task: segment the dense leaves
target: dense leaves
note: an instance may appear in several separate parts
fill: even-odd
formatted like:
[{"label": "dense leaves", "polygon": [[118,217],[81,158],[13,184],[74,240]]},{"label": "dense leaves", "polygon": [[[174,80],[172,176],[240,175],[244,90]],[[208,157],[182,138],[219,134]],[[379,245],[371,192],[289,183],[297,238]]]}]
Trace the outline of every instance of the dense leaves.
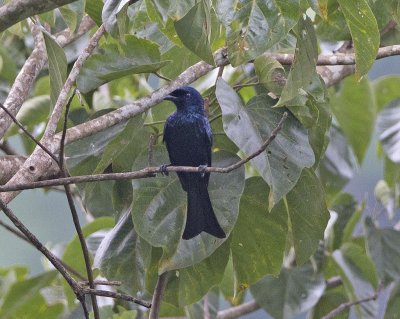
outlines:
[{"label": "dense leaves", "polygon": [[[75,198],[88,222],[83,228],[95,278],[122,283],[109,289],[151,301],[157,290],[157,280],[162,273],[168,278],[160,311],[161,317],[224,318],[222,307],[239,306],[253,298],[260,308],[274,318],[321,318],[331,311],[349,305],[337,318],[397,318],[400,307],[400,242],[398,209],[400,205],[400,77],[394,75],[370,81],[367,75],[376,58],[379,46],[400,43],[400,7],[398,1],[294,0],[141,0],[79,0],[14,25],[1,33],[0,60],[0,99],[35,137],[40,139],[73,64],[85,49],[91,36],[102,24],[105,31],[95,49],[78,69],[77,80],[68,83],[79,90],[70,107],[67,123],[66,167],[70,176],[128,172],[170,163],[162,141],[165,118],[176,109],[171,102],[153,103],[174,88],[190,84],[202,93],[213,133],[212,166],[225,167],[255,154],[269,138],[271,143],[255,157],[228,173],[212,172],[208,190],[218,220],[228,237],[220,240],[204,232],[189,241],[181,238],[186,220],[187,198],[175,173],[150,175],[140,179],[84,183],[71,186]],[[82,310],[66,281],[47,262],[42,273],[29,274],[28,268],[17,266],[0,269],[0,318],[83,318]],[[346,185],[356,174],[359,165],[370,165],[369,152],[375,148],[384,161],[384,173],[375,188],[375,198],[385,206],[381,211],[370,194],[362,201]],[[73,278],[80,281],[87,275],[78,236],[74,235],[62,245],[44,237],[45,244],[72,270]],[[13,154],[29,156],[36,146],[14,123],[0,139],[0,163],[14,159]],[[141,307],[115,299],[100,303],[100,319],[119,319],[152,317]],[[355,54],[355,65],[317,65],[324,54],[340,55]],[[44,142],[58,154],[59,139],[58,135]],[[37,179],[34,165],[19,178]],[[132,110],[147,110],[129,119]],[[37,222],[42,223],[41,214],[33,213]],[[277,127],[285,112],[287,116],[281,127]],[[3,127],[5,113],[0,112],[0,122]],[[94,117],[101,126],[92,127]],[[0,166],[0,173],[10,168]],[[86,14],[95,22],[91,25]]]}]

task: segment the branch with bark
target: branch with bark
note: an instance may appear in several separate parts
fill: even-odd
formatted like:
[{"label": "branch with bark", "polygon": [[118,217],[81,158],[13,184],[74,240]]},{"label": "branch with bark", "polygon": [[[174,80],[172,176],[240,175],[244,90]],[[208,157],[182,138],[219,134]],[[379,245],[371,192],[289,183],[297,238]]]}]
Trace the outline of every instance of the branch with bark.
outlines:
[{"label": "branch with bark", "polygon": [[13,0],[7,4],[0,7],[0,32],[2,32],[13,25],[29,17],[46,12],[50,11],[59,7],[77,1],[75,0]]}]

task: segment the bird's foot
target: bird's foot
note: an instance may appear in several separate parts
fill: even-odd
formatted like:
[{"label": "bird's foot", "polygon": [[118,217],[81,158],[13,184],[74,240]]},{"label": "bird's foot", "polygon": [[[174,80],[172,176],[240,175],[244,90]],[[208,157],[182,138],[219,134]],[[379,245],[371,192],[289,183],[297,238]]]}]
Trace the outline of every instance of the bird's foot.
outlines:
[{"label": "bird's foot", "polygon": [[172,165],[170,164],[164,164],[160,166],[159,171],[162,175],[168,176],[169,174],[168,170],[167,172],[167,167]]},{"label": "bird's foot", "polygon": [[198,167],[198,171],[200,172],[202,178],[205,176],[207,167],[209,166],[206,165],[201,165]]}]

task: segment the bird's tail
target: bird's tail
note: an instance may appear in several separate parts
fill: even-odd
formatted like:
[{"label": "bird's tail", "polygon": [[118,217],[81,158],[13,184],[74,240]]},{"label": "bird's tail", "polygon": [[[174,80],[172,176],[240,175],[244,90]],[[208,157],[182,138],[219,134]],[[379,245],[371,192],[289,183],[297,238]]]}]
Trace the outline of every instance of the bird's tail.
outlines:
[{"label": "bird's tail", "polygon": [[185,229],[182,238],[185,239],[190,239],[201,233],[203,231],[208,233],[218,238],[225,238],[226,234],[225,233],[219,224],[212,207],[206,184],[204,183],[199,183],[194,187],[190,187],[187,192],[187,216]]}]

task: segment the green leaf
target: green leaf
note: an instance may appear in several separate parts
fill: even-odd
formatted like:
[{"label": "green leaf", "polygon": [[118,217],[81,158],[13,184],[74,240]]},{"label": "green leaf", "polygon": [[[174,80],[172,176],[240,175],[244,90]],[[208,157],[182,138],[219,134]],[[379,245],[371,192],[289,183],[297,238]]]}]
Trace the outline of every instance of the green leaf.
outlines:
[{"label": "green leaf", "polygon": [[231,246],[234,270],[237,277],[237,284],[238,289],[246,288],[259,280],[267,274],[277,275],[281,268],[286,242],[286,238],[288,229],[286,208],[282,202],[274,206],[271,212],[268,212],[268,203],[269,187],[261,177],[252,177],[246,180],[244,191],[240,201],[239,217],[233,232]]},{"label": "green leaf", "polygon": [[[345,293],[341,292],[333,291],[326,291],[322,297],[319,300],[316,306],[312,309],[311,313],[312,313],[308,319],[319,319],[326,315],[331,311],[335,309],[344,303],[348,303],[348,299]],[[335,315],[335,319],[349,319],[349,310],[345,310],[337,315]]]},{"label": "green leaf", "polygon": [[370,142],[373,132],[376,114],[376,107],[374,101],[374,96],[368,80],[364,79],[358,81],[354,77],[348,77],[342,81],[340,90],[335,94],[331,94],[330,103],[332,111],[354,151],[360,165],[364,158]]},{"label": "green leaf", "polygon": [[357,207],[357,203],[354,199],[352,195],[347,193],[342,193],[337,196],[332,204],[331,209],[338,215],[336,221],[334,225],[334,236],[332,246],[332,250],[339,249],[343,242],[343,237],[345,228],[349,222],[356,212]]},{"label": "green leaf", "polygon": [[36,277],[23,281],[15,283],[4,298],[0,311],[0,315],[2,319],[22,318],[42,318],[57,319],[63,313],[63,305],[59,303],[52,305],[48,305],[40,290],[50,285],[56,278],[58,273],[55,271],[44,273]]},{"label": "green leaf", "polygon": [[99,268],[104,276],[110,280],[118,280],[122,282],[122,286],[117,287],[130,294],[134,295],[144,291],[144,282],[145,272],[151,256],[151,246],[144,240],[137,235],[132,222],[130,211],[125,211],[121,216],[113,229],[108,232],[102,241],[96,253],[94,261],[94,266]]},{"label": "green leaf", "polygon": [[324,238],[324,231],[330,216],[325,203],[325,198],[322,185],[314,172],[310,169],[304,169],[299,180],[293,189],[286,195],[286,203],[289,215],[289,223],[292,233],[293,243],[296,255],[296,261],[299,265],[305,263],[308,259],[316,250],[320,241]]},{"label": "green leaf", "polygon": [[271,57],[265,55],[261,55],[255,59],[254,64],[255,71],[259,80],[259,83],[263,85],[268,91],[273,93],[279,97],[285,84],[286,82],[285,71],[282,65],[275,59]]},{"label": "green leaf", "polygon": [[380,77],[376,81],[372,82],[374,92],[372,93],[375,98],[375,102],[377,111],[379,112],[386,106],[391,102],[395,100],[400,98],[400,90],[398,89],[400,86],[400,76],[391,75],[391,76]]},{"label": "green leaf", "polygon": [[[190,266],[203,260],[211,254],[223,243],[225,239],[218,239],[204,232],[190,240],[181,240],[185,221],[187,200],[186,194],[181,188],[179,181],[173,173],[168,177],[160,177],[133,181],[134,194],[132,214],[135,228],[139,235],[155,247],[162,247],[164,252],[159,268],[159,272]],[[208,190],[214,210],[221,226],[225,230],[226,234],[230,233],[236,221],[239,208],[239,201],[244,185],[244,168],[242,167],[227,174],[211,174]],[[238,160],[237,156],[231,153],[220,151],[213,154],[213,166],[224,167]],[[153,147],[153,159],[154,165],[160,165],[168,162],[166,151],[164,147]],[[147,150],[138,157],[132,170],[140,169],[147,166]]]},{"label": "green leaf", "polygon": [[82,20],[84,13],[85,0],[81,0],[68,4],[69,5],[59,7],[60,13],[61,13],[63,17],[65,22],[72,33],[76,31],[80,24]]},{"label": "green leaf", "polygon": [[103,1],[93,0],[86,0],[85,3],[85,12],[92,18],[95,23],[99,26],[102,24],[102,17]]},{"label": "green leaf", "polygon": [[354,156],[342,132],[334,125],[332,125],[330,131],[330,141],[326,150],[325,155],[320,162],[319,171],[319,176],[326,193],[332,197],[341,190],[352,177],[357,166]]},{"label": "green leaf", "polygon": [[385,315],[384,319],[395,319],[398,315],[400,312],[400,282],[397,281],[390,291],[390,295],[386,308]]},{"label": "green leaf", "polygon": [[67,60],[64,51],[52,37],[52,36],[45,31],[42,32],[44,37],[47,53],[49,64],[50,81],[51,89],[51,103],[52,107],[54,107],[63,86],[66,80],[67,74]]},{"label": "green leaf", "polygon": [[7,51],[5,47],[1,46],[3,47],[0,47],[0,61],[1,59],[0,68],[0,77],[8,81],[10,84],[14,82],[16,75],[17,71],[17,67],[15,59],[16,58],[11,55],[11,53]]},{"label": "green leaf", "polygon": [[381,229],[377,228],[370,217],[367,217],[364,223],[366,234],[368,251],[376,266],[380,279],[388,283],[392,281],[400,279],[400,232],[393,229]]},{"label": "green leaf", "polygon": [[380,35],[376,19],[368,4],[367,0],[350,1],[344,0],[337,0],[345,17],[348,26],[350,30],[355,50],[356,66],[356,74],[359,79],[366,74],[375,61],[376,56],[378,52],[380,40]]},{"label": "green leaf", "polygon": [[[375,269],[373,263],[366,255],[361,247],[352,243],[345,243],[340,250],[333,251],[333,258],[341,273],[341,277],[350,301],[355,301],[373,296],[377,287],[377,279]],[[371,301],[354,306],[360,318],[366,319],[371,318],[376,318],[377,314],[377,301]]]},{"label": "green leaf", "polygon": [[[299,0],[294,0],[284,1],[278,0],[274,0],[266,2],[259,0],[247,0],[243,1],[231,1],[218,9],[217,14],[229,11],[233,12],[233,16],[229,12],[228,21],[232,19],[227,28],[227,39],[229,60],[233,66],[237,66],[250,60],[260,55],[287,36],[288,32],[292,29],[297,22],[299,15]],[[219,16],[219,20],[224,20],[226,16]]]},{"label": "green leaf", "polygon": [[258,304],[274,318],[278,319],[291,318],[312,308],[318,301],[324,292],[325,288],[325,281],[321,273],[315,273],[312,267],[308,265],[302,267],[298,267],[291,269],[287,269],[283,268],[279,277],[267,276],[251,287],[251,292]]},{"label": "green leaf", "polygon": [[[115,37],[121,35],[121,36],[125,33],[125,29],[120,30],[120,23],[125,24],[126,21],[123,20],[127,18],[127,9],[131,0],[106,0],[103,7],[102,12],[102,20],[105,28],[108,33]],[[121,15],[118,13],[122,13]],[[122,22],[119,21],[122,20]]]},{"label": "green leaf", "polygon": [[196,63],[201,59],[191,51],[184,47],[174,46],[161,55],[162,60],[167,60],[172,61],[160,70],[160,72],[163,75],[171,79],[175,78],[185,70]]},{"label": "green leaf", "polygon": [[379,139],[385,153],[391,161],[397,164],[400,163],[400,132],[399,128],[400,114],[400,98],[391,103],[386,107],[378,114],[377,121],[377,131]]},{"label": "green leaf", "polygon": [[177,0],[173,1],[157,0],[146,0],[146,6],[151,8],[159,17],[162,22],[167,22],[168,18],[172,18],[174,20],[178,20],[188,13],[188,11],[196,4],[196,0]]},{"label": "green leaf", "polygon": [[300,17],[297,33],[297,41],[294,60],[287,78],[286,84],[282,91],[280,98],[276,106],[291,105],[302,105],[305,103],[301,100],[305,99],[307,94],[306,89],[312,82],[311,82],[316,72],[316,64],[318,56],[318,50],[317,41],[313,25],[310,19],[307,17],[304,19]]},{"label": "green leaf", "polygon": [[86,93],[109,81],[117,79],[127,75],[141,73],[150,73],[156,71],[168,63],[168,61],[160,61],[160,53],[157,45],[151,41],[137,38],[131,35],[125,35],[125,43],[121,43],[119,46],[111,40],[99,49],[100,53],[92,54],[86,61],[77,79],[77,84],[78,88],[82,93]]},{"label": "green leaf", "polygon": [[[306,131],[290,113],[277,137],[265,151],[251,161],[252,164],[271,188],[270,199],[270,207],[275,204],[292,189],[297,182],[304,167],[311,167],[314,163],[314,154],[309,144]],[[271,134],[286,110],[282,108],[272,108],[276,101],[265,95],[254,96],[244,107],[240,98],[234,90],[221,79],[217,79],[216,96],[221,107],[225,133],[246,155],[250,155],[259,149],[264,142]]]},{"label": "green leaf", "polygon": [[185,46],[202,59],[209,64],[214,65],[214,61],[210,46],[211,24],[210,8],[206,0],[201,0],[181,19],[173,23],[174,24],[176,32]]},{"label": "green leaf", "polygon": [[202,261],[190,267],[185,268],[170,272],[170,276],[168,280],[168,284],[164,296],[164,301],[176,306],[177,307],[182,307],[198,301],[214,286],[218,285],[222,280],[225,268],[228,262],[230,250],[229,248],[230,244],[229,239],[219,246],[213,254]]}]

